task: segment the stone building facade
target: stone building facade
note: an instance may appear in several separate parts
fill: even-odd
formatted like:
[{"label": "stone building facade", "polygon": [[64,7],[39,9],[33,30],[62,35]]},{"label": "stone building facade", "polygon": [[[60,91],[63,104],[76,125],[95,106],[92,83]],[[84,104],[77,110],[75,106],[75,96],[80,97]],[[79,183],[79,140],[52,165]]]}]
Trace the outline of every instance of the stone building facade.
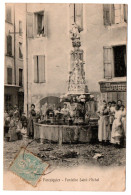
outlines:
[{"label": "stone building facade", "polygon": [[44,103],[59,102],[59,97],[67,92],[69,73],[71,70],[73,65],[72,42],[70,39],[70,33],[71,27],[74,22],[80,27],[81,44],[82,44],[80,53],[81,58],[84,62],[85,76],[88,91],[94,95],[96,102],[104,99],[109,101],[121,99],[125,105],[126,103],[126,64],[127,22],[127,5],[91,4],[26,4],[26,11],[27,31],[26,48],[27,60],[25,64],[26,73],[24,79],[26,84],[25,89],[25,111],[27,112],[33,102],[36,106],[36,110],[40,110]]},{"label": "stone building facade", "polygon": [[17,4],[7,3],[9,4],[5,4],[5,51],[4,82],[4,97],[5,109],[8,110],[12,109],[16,104],[19,108],[21,113],[24,109],[24,88],[23,90],[24,84],[24,76],[23,71],[25,56],[24,52],[25,52],[26,31],[26,8],[25,4]]}]

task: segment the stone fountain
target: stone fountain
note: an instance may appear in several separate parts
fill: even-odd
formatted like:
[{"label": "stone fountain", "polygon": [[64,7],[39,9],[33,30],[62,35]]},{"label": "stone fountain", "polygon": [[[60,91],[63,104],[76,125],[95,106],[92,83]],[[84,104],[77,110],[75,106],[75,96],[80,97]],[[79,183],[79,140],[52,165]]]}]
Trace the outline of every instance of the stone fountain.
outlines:
[{"label": "stone fountain", "polygon": [[74,118],[75,123],[81,124],[85,122],[86,111],[87,111],[86,107],[86,103],[90,101],[91,100],[93,100],[94,96],[91,95],[88,91],[87,84],[86,86],[85,76],[84,65],[83,56],[81,59],[81,51],[80,47],[81,47],[80,33],[79,28],[75,22],[73,25],[72,23],[72,28],[70,31],[71,38],[72,42],[73,49],[72,53],[73,57],[73,66],[69,74],[68,89],[68,90],[67,94],[66,94],[61,97],[63,102],[67,102],[69,107],[73,114],[72,115],[75,119]]}]

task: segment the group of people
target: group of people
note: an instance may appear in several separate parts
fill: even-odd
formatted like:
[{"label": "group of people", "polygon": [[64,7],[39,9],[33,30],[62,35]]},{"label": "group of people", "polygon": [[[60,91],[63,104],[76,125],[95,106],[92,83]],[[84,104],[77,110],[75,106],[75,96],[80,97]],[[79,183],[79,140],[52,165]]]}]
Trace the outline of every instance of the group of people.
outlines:
[{"label": "group of people", "polygon": [[4,134],[5,138],[9,141],[15,141],[19,139],[22,139],[22,135],[24,132],[27,126],[27,119],[25,115],[25,113],[22,113],[21,117],[19,111],[19,110],[17,106],[14,106],[14,108],[7,112],[5,109],[4,116]]},{"label": "group of people", "polygon": [[99,117],[98,126],[98,141],[104,144],[110,143],[113,144],[118,147],[121,147],[126,136],[126,110],[121,100],[118,100],[117,103],[115,101],[109,102],[108,103],[104,100],[102,105],[99,111],[98,112]]},{"label": "group of people", "polygon": [[60,105],[57,110],[53,110],[53,109],[49,107],[44,115],[40,115],[40,111],[39,113],[35,111],[35,105],[33,104],[31,104],[31,108],[28,114],[28,119],[25,115],[25,113],[21,113],[23,114],[20,116],[18,107],[16,106],[14,106],[14,108],[7,112],[6,110],[4,113],[4,134],[5,138],[9,141],[15,141],[19,139],[25,134],[30,138],[34,138],[34,123],[39,121],[39,120],[41,121],[46,119],[47,120],[50,118],[54,117],[54,116],[58,118],[58,121],[61,117],[61,115],[63,115],[65,120],[68,115],[69,115],[69,109],[68,109],[66,104],[63,105],[65,106],[61,109]]},{"label": "group of people", "polygon": [[[14,107],[14,109],[4,113],[4,134],[8,141],[14,141],[18,139],[21,139],[22,134],[26,134],[29,138],[34,138],[34,123],[39,121],[38,120],[42,121],[46,119],[47,120],[55,117],[58,121],[61,119],[65,121],[70,117],[72,116],[71,112],[65,103],[63,109],[59,106],[57,110],[54,110],[50,107],[47,109],[45,114],[41,115],[35,111],[35,106],[36,105],[32,104],[31,109],[28,115],[28,119],[26,118],[25,113],[22,113],[22,116],[20,116],[19,111],[17,106]],[[125,139],[126,135],[126,110],[121,100],[118,100],[117,103],[115,101],[109,102],[108,103],[104,100],[98,112],[97,112],[99,117],[98,124],[98,141],[104,144],[111,143],[116,145],[117,146],[121,146],[124,139]]]}]

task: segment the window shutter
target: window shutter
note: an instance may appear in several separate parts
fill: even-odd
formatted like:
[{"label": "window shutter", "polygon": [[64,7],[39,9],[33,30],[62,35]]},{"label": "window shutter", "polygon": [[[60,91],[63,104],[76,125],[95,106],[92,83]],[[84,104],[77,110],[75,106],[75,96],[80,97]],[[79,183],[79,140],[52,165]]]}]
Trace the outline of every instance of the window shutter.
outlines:
[{"label": "window shutter", "polygon": [[38,75],[37,70],[37,56],[34,56],[34,83],[37,83],[38,82],[37,73]]},{"label": "window shutter", "polygon": [[40,55],[42,56],[38,56],[39,70],[39,81],[40,83],[45,82],[45,56],[43,55],[44,56]]},{"label": "window shutter", "polygon": [[104,65],[104,78],[112,78],[112,47],[105,47],[102,49],[104,49],[103,53]]},{"label": "window shutter", "polygon": [[120,4],[114,4],[115,18],[115,24],[118,24],[122,22],[121,19],[122,21],[121,9],[122,5]]},{"label": "window shutter", "polygon": [[74,22],[74,4],[70,4],[69,6],[70,14],[70,30],[72,26],[72,25]]},{"label": "window shutter", "polygon": [[11,8],[12,7],[8,6],[6,8],[6,20],[9,22],[11,22]]},{"label": "window shutter", "polygon": [[7,82],[8,84],[12,84],[12,68],[7,68]]},{"label": "window shutter", "polygon": [[48,37],[47,36],[47,35],[48,31],[47,33],[48,27],[48,22],[47,13],[48,12],[44,11],[44,17],[43,21],[44,25],[44,36]]},{"label": "window shutter", "polygon": [[109,4],[103,4],[103,13],[104,25],[110,25],[111,23],[111,5]]},{"label": "window shutter", "polygon": [[33,13],[27,13],[27,34],[28,38],[33,38]]},{"label": "window shutter", "polygon": [[8,35],[7,38],[7,54],[11,56],[12,54],[12,36]]},{"label": "window shutter", "polygon": [[128,5],[126,4],[124,4],[124,21],[127,22],[128,10]]},{"label": "window shutter", "polygon": [[114,4],[111,4],[110,7],[110,16],[111,24],[114,24],[115,22],[115,13]]},{"label": "window shutter", "polygon": [[76,23],[79,27],[81,32],[83,29],[83,4],[75,4],[75,17]]}]

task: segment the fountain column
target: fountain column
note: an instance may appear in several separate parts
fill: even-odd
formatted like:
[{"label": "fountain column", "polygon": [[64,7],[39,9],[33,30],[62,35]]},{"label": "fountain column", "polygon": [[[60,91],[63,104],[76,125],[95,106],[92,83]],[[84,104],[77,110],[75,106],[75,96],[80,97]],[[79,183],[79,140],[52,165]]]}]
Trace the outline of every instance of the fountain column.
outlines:
[{"label": "fountain column", "polygon": [[85,94],[85,85],[86,87],[85,77],[84,64],[83,60],[80,55],[81,54],[80,45],[81,47],[80,34],[79,27],[74,23],[70,32],[71,33],[71,37],[73,49],[72,54],[74,56],[73,60],[74,58],[73,66],[69,76],[68,90],[68,94]]}]

